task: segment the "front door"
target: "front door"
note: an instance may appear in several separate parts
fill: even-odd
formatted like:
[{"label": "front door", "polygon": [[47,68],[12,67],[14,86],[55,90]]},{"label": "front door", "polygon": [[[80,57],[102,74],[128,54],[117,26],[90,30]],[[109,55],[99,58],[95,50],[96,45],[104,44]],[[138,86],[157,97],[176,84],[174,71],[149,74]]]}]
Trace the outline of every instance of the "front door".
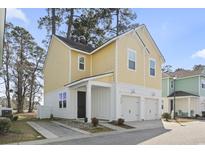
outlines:
[{"label": "front door", "polygon": [[77,92],[77,96],[78,110],[78,118],[85,118],[86,116],[86,92],[79,91]]}]

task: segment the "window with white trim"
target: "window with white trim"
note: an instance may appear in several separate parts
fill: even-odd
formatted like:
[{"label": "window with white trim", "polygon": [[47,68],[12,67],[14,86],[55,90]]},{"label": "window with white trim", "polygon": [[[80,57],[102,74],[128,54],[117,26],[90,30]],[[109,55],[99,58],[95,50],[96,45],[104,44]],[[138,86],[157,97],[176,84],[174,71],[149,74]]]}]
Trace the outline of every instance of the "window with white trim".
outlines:
[{"label": "window with white trim", "polygon": [[127,59],[128,57],[128,69],[132,70],[136,70],[136,52],[134,50],[128,49],[128,54]]},{"label": "window with white trim", "polygon": [[59,93],[59,108],[66,108],[67,104],[67,96],[66,92],[61,92],[63,93]]},{"label": "window with white trim", "polygon": [[81,70],[85,70],[85,57],[83,56],[79,56],[78,59],[78,69]]},{"label": "window with white trim", "polygon": [[202,88],[204,89],[205,87],[205,80],[202,80],[201,83]]},{"label": "window with white trim", "polygon": [[152,59],[150,59],[150,64],[149,62],[150,66],[150,76],[155,76],[156,74],[156,61]]},{"label": "window with white trim", "polygon": [[170,86],[173,90],[174,87],[174,81],[172,79]]}]

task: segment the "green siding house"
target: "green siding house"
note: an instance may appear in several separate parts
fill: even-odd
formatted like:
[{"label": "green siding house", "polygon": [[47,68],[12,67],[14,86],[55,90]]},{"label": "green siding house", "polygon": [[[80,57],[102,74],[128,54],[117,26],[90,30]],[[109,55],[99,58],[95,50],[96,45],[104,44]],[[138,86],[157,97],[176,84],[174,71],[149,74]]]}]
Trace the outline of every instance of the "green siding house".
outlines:
[{"label": "green siding house", "polygon": [[205,110],[205,73],[204,69],[194,70],[195,71],[181,69],[171,73],[163,73],[162,86],[163,107],[163,112],[173,113],[174,109],[174,95],[176,99],[175,108],[175,112],[178,116],[185,117],[192,117],[197,115],[202,115],[202,114]]}]

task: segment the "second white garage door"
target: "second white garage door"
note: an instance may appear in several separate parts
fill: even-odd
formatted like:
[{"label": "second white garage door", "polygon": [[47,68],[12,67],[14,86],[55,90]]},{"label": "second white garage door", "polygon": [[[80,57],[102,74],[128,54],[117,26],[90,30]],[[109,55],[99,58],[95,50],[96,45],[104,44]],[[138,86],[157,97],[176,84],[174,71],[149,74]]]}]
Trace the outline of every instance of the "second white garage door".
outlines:
[{"label": "second white garage door", "polygon": [[127,96],[123,95],[121,98],[121,115],[124,120],[125,118],[125,121],[133,121],[140,120],[140,98],[138,97],[131,96]]},{"label": "second white garage door", "polygon": [[145,120],[151,120],[158,119],[158,99],[145,99],[145,109],[144,107],[145,111]]}]

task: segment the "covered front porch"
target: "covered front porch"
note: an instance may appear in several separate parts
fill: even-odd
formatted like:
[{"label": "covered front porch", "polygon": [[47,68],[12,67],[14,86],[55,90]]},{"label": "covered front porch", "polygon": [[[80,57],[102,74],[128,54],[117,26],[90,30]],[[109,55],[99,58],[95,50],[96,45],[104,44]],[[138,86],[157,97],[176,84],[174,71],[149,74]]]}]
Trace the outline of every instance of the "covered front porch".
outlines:
[{"label": "covered front porch", "polygon": [[95,117],[102,120],[110,120],[112,111],[111,112],[112,107],[111,105],[112,99],[111,94],[112,96],[112,84],[93,80],[88,80],[73,84],[72,84],[68,86],[71,93],[71,97],[75,97],[74,98],[76,113],[76,118],[78,119],[82,119],[88,122],[91,122],[92,117]]},{"label": "covered front porch", "polygon": [[[175,94],[175,99],[174,97],[174,94],[171,94],[168,98],[168,110],[171,114],[175,107],[175,112],[176,116],[183,117],[193,117],[197,114],[200,114],[199,101],[199,96],[185,92],[179,91],[178,90]],[[174,102],[174,98],[175,100],[175,104]]]}]

